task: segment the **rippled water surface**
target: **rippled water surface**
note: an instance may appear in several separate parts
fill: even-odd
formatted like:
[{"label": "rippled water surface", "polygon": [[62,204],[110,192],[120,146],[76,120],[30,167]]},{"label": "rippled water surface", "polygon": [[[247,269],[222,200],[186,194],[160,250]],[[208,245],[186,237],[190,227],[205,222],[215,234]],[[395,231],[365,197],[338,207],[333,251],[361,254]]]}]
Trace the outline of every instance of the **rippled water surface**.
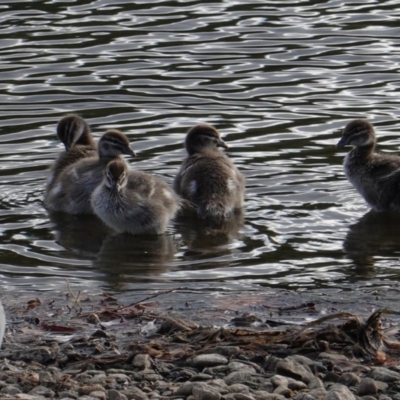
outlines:
[{"label": "rippled water surface", "polygon": [[[288,1],[248,0],[203,2],[196,0],[167,1],[161,0],[10,1],[0,5],[0,132],[1,235],[0,284],[2,292],[65,291],[67,277],[74,290],[90,288],[117,292],[189,287],[196,290],[259,291],[267,288],[351,291],[388,288],[396,290],[399,282],[400,216],[374,215],[347,181],[342,170],[343,151],[335,148],[339,135],[335,131],[355,117],[367,117],[377,127],[380,151],[399,152],[400,6],[397,1]],[[42,205],[47,168],[62,149],[54,133],[58,120],[68,112],[77,112],[89,122],[97,138],[110,127],[125,131],[139,157],[131,161],[132,167],[158,175],[171,183],[184,155],[183,142],[187,129],[199,121],[216,125],[230,146],[229,154],[248,179],[244,215],[216,232],[187,219],[178,219],[164,236],[153,239],[110,234],[94,217],[49,216]]]}]

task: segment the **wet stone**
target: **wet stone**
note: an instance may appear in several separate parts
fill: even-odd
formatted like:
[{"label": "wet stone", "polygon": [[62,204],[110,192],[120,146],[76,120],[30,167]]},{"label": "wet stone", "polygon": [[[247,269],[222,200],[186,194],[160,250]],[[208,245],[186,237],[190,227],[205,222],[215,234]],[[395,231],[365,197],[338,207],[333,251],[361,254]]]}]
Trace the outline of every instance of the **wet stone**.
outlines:
[{"label": "wet stone", "polygon": [[356,398],[353,394],[346,386],[339,384],[334,384],[327,393],[325,399],[328,400],[356,400]]},{"label": "wet stone", "polygon": [[94,391],[90,393],[89,392],[89,396],[94,398],[102,400],[106,400],[106,393],[103,391]]},{"label": "wet stone", "polygon": [[193,394],[194,400],[220,400],[221,396],[221,395],[216,389],[209,386],[198,386],[193,388]]},{"label": "wet stone", "polygon": [[276,372],[284,376],[287,376],[296,380],[300,380],[306,383],[308,383],[313,375],[312,374],[309,368],[304,366],[300,364],[291,357],[287,357],[284,359],[279,361],[276,366]]},{"label": "wet stone", "polygon": [[368,376],[369,377],[375,380],[385,382],[394,382],[400,380],[400,373],[393,371],[383,367],[377,367],[372,369]]},{"label": "wet stone", "polygon": [[253,374],[247,371],[235,371],[233,372],[232,372],[224,378],[224,380],[227,385],[231,385],[237,383],[248,383],[252,381]]},{"label": "wet stone", "polygon": [[201,369],[202,368],[213,367],[221,365],[224,365],[228,363],[228,359],[224,356],[219,354],[204,354],[194,357],[191,361],[190,359],[189,365],[195,368]]},{"label": "wet stone", "polygon": [[340,378],[338,383],[342,384],[348,387],[353,386],[358,386],[359,382],[360,384],[361,379],[359,376],[353,373],[344,373]]},{"label": "wet stone", "polygon": [[42,396],[48,398],[54,398],[55,394],[56,393],[52,390],[46,387],[40,385],[36,387],[29,392],[30,395],[37,395]]},{"label": "wet stone", "polygon": [[233,393],[249,393],[249,387],[243,384],[234,384],[229,386],[229,390]]},{"label": "wet stone", "polygon": [[239,362],[230,362],[227,367],[230,372],[237,371],[247,371],[251,373],[256,373],[256,369],[253,366]]},{"label": "wet stone", "polygon": [[360,381],[360,383],[358,387],[357,395],[359,396],[374,395],[378,393],[378,389],[376,383],[373,379],[369,378],[365,378]]}]

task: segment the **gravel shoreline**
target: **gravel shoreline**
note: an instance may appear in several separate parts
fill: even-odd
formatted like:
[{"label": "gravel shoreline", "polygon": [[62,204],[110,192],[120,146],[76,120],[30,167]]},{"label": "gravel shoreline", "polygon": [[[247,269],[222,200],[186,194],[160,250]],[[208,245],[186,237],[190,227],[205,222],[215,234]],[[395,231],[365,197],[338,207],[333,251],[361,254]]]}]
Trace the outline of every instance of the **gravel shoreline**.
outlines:
[{"label": "gravel shoreline", "polygon": [[255,315],[247,314],[232,318],[229,325],[214,325],[195,322],[182,317],[182,313],[163,307],[152,297],[124,306],[118,298],[102,295],[81,300],[74,296],[51,298],[44,296],[23,302],[3,302],[7,316],[7,330],[0,356],[0,399],[27,399],[135,400],[158,399],[218,400],[327,399],[400,399],[400,368],[397,357],[400,343],[388,339],[383,332],[378,312],[365,319],[345,313],[328,316],[302,326],[279,324],[274,327],[261,321]]}]

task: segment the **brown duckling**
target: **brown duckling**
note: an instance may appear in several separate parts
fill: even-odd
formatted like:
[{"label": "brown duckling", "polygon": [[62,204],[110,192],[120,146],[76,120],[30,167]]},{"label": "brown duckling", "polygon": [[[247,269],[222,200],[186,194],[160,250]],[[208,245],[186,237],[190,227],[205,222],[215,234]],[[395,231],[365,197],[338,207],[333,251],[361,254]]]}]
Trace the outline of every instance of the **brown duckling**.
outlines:
[{"label": "brown duckling", "polygon": [[108,130],[100,139],[98,145],[98,156],[80,160],[63,170],[49,192],[46,201],[47,208],[53,211],[60,211],[72,214],[94,214],[90,202],[90,197],[93,191],[101,182],[103,178],[103,171],[111,160],[122,158],[121,155],[124,154],[135,156],[134,152],[130,147],[128,138],[121,132],[117,130]]},{"label": "brown duckling", "polygon": [[186,136],[185,145],[188,156],[183,162],[174,180],[173,185],[175,191],[185,199],[193,203],[199,216],[205,219],[223,220],[230,216],[236,210],[242,208],[244,200],[245,179],[225,153],[220,151],[219,147],[228,148],[225,142],[220,138],[220,134],[212,125],[200,124],[191,128]]},{"label": "brown duckling", "polygon": [[354,147],[346,156],[344,162],[344,170],[347,177],[356,189],[363,197],[368,204],[376,211],[400,211],[400,157],[396,155],[374,153],[376,142],[375,131],[373,125],[365,120],[357,119],[350,122],[342,131],[342,137],[336,146],[340,147],[350,145]]},{"label": "brown duckling", "polygon": [[97,156],[97,148],[89,126],[85,120],[79,116],[74,114],[68,114],[60,120],[57,126],[57,135],[60,140],[65,146],[65,151],[60,154],[50,169],[50,172],[47,180],[46,193],[50,190],[59,175],[65,168],[79,160],[85,158]]},{"label": "brown duckling", "polygon": [[170,220],[174,217],[180,207],[180,199],[173,189],[160,179],[144,172],[130,170],[128,164],[122,159],[117,159],[110,162],[105,169],[103,181],[94,191],[91,197],[91,203],[95,214],[109,226],[120,233],[125,232],[133,234],[160,234],[164,233]]}]

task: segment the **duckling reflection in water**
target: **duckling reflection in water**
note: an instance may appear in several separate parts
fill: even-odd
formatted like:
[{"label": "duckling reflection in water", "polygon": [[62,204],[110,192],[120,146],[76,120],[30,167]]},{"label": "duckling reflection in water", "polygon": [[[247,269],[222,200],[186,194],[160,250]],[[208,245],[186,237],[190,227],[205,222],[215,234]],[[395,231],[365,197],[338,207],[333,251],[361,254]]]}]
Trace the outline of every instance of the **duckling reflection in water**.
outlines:
[{"label": "duckling reflection in water", "polygon": [[46,202],[46,206],[49,210],[56,211],[60,211],[72,214],[94,214],[90,202],[90,197],[93,191],[101,182],[103,178],[103,172],[109,162],[115,159],[122,159],[121,155],[124,154],[134,156],[136,155],[130,147],[128,138],[121,132],[117,130],[109,130],[100,138],[98,146],[98,156],[89,158],[83,159],[71,165],[64,170],[54,184],[47,197]]},{"label": "duckling reflection in water", "polygon": [[172,189],[161,180],[149,174],[143,172],[130,170],[126,162],[122,159],[111,161],[106,167],[103,180],[93,193],[91,197],[91,202],[94,212],[109,226],[119,232],[125,232],[133,234],[160,234],[164,233],[170,220],[174,218],[180,207],[180,199]]},{"label": "duckling reflection in water", "polygon": [[52,231],[54,232],[55,238],[55,242],[57,243],[66,249],[85,257],[96,257],[101,248],[103,241],[110,235],[114,233],[111,229],[106,226],[96,215],[73,215],[60,212],[49,212],[48,214],[53,225]]},{"label": "duckling reflection in water", "polygon": [[133,236],[127,233],[113,234],[104,240],[100,250],[93,263],[95,269],[105,274],[107,283],[113,285],[113,289],[119,289],[128,282],[147,281],[153,279],[167,271],[171,266],[178,248],[178,244],[173,235],[166,234],[162,235],[139,235]]},{"label": "duckling reflection in water", "polygon": [[185,144],[188,156],[183,162],[174,180],[173,187],[177,193],[195,205],[198,214],[201,218],[213,220],[223,220],[231,216],[235,210],[242,208],[244,200],[245,179],[226,154],[219,150],[219,146],[225,149],[229,148],[220,137],[219,132],[212,126],[205,124],[199,124],[190,129],[186,137]]},{"label": "duckling reflection in water", "polygon": [[209,257],[211,253],[214,257],[227,255],[236,251],[232,244],[243,236],[240,230],[244,227],[243,211],[240,209],[235,211],[229,219],[222,221],[214,221],[212,224],[209,220],[205,220],[195,215],[182,215],[178,217],[174,224],[177,231],[181,234],[183,243],[188,247],[184,254],[185,257],[191,259],[197,259],[205,256]]},{"label": "duckling reflection in water", "polygon": [[97,147],[93,139],[90,128],[86,121],[78,115],[70,114],[62,118],[57,125],[57,135],[60,140],[65,146],[65,151],[60,154],[50,169],[46,187],[46,198],[61,172],[70,165],[81,159],[93,157],[97,157]]},{"label": "duckling reflection in water", "polygon": [[399,256],[400,248],[400,214],[393,212],[377,212],[371,209],[356,223],[350,226],[343,245],[344,250],[356,263],[365,267],[374,265],[374,256],[387,257]]},{"label": "duckling reflection in water", "polygon": [[400,157],[395,155],[375,153],[376,140],[375,131],[372,125],[366,120],[358,119],[350,122],[344,129],[342,133],[342,137],[336,146],[340,147],[350,145],[354,147],[347,155],[344,161],[344,169],[347,177],[356,189],[363,197],[368,204],[376,211],[393,211],[400,212]]}]

